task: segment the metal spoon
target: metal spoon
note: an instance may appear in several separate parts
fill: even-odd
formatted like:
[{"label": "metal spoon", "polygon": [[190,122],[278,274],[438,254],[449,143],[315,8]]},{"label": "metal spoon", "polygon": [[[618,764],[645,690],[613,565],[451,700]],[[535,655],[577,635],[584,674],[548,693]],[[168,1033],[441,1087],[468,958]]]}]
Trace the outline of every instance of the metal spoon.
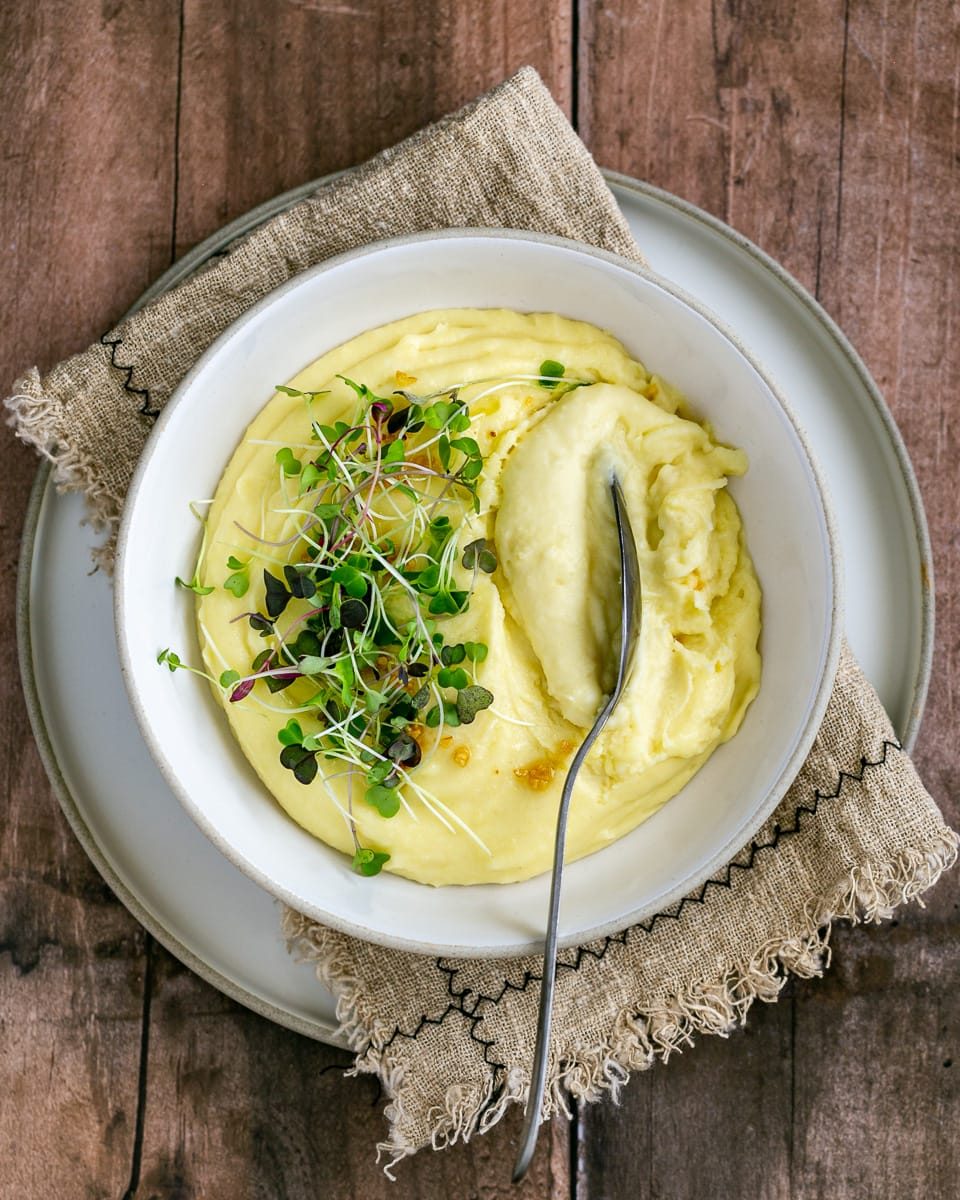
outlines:
[{"label": "metal spoon", "polygon": [[641,618],[641,588],[636,546],[619,480],[614,474],[610,484],[615,514],[621,566],[619,600],[620,604],[620,638],[615,686],[571,763],[564,785],[558,814],[548,920],[546,935],[537,1034],[532,1075],[525,1112],[525,1120],[520,1151],[515,1164],[512,1180],[515,1184],[522,1179],[530,1166],[537,1142],[546,1078],[556,966],[559,906],[567,819],[570,801],[578,773],[592,746],[622,698],[632,665]]}]

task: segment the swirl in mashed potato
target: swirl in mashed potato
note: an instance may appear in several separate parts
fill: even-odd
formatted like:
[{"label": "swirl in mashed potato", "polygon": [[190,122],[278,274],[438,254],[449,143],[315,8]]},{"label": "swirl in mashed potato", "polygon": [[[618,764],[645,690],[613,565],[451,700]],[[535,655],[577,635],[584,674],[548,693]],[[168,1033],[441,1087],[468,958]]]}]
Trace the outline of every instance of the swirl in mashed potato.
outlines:
[{"label": "swirl in mashed potato", "polygon": [[[401,386],[423,395],[460,383],[536,375],[544,359],[564,364],[567,377],[589,381],[571,391],[522,380],[499,388],[462,388],[484,459],[478,515],[464,502],[460,546],[484,536],[494,544],[499,564],[492,574],[479,573],[467,612],[449,618],[447,640],[487,644],[477,681],[494,694],[493,705],[470,724],[443,729],[415,774],[418,783],[457,816],[458,823],[438,821],[415,800],[388,820],[368,805],[352,804],[360,841],[390,854],[386,869],[432,885],[523,880],[550,868],[558,801],[566,768],[610,687],[615,640],[618,561],[608,481],[613,466],[619,473],[638,544],[643,603],[640,643],[627,693],[582,770],[569,816],[567,858],[590,854],[628,833],[677,793],[720,744],[735,734],[759,685],[760,591],[728,480],[748,469],[744,452],[720,444],[674,389],[645,370],[614,338],[591,325],[553,315],[494,310],[452,310],[421,313],[365,333],[321,357],[289,382],[304,392],[330,391],[307,408],[301,399],[278,392],[251,425],[221,480],[208,520],[207,583],[223,583],[217,572],[228,554],[257,555],[259,544],[239,529],[280,542],[288,529],[275,458],[276,446],[309,444],[312,419],[332,423],[352,409],[357,397],[337,376],[347,376],[386,396]],[[320,760],[320,772],[339,777],[302,786],[278,761],[277,732],[301,698],[296,685],[263,701],[219,696],[243,752],[278,802],[304,829],[344,852],[353,853],[352,835],[343,814],[351,784],[339,764]],[[219,586],[198,600],[200,639],[209,670],[253,659],[263,644],[240,614],[263,605],[263,586],[253,573],[249,594],[240,599]]]}]

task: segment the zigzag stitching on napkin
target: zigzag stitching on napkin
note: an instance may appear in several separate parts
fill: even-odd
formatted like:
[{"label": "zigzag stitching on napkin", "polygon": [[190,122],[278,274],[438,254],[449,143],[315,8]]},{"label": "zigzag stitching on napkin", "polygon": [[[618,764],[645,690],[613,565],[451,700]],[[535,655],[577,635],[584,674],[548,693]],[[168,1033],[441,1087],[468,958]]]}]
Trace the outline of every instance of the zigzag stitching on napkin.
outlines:
[{"label": "zigzag stitching on napkin", "polygon": [[[495,1039],[486,1040],[477,1035],[476,1026],[482,1018],[473,1016],[454,1001],[450,1003],[442,1014],[437,1019],[425,1014],[421,1016],[415,1029],[409,1033],[396,1027],[385,1043],[379,1048],[381,1052],[386,1051],[398,1037],[411,1040],[415,1040],[427,1025],[441,1026],[448,1016],[455,1013],[464,1017],[470,1024],[469,1036],[483,1048],[484,1059],[493,1068],[505,1066],[503,1064],[491,1062],[487,1056],[488,1049],[495,1044]],[[441,966],[441,960],[437,959],[435,964],[440,971],[449,970]]]},{"label": "zigzag stitching on napkin", "polygon": [[753,867],[759,852],[776,848],[782,838],[794,835],[800,831],[802,816],[806,814],[815,815],[821,801],[838,799],[846,782],[862,783],[867,768],[876,768],[886,764],[889,749],[902,752],[903,748],[899,742],[884,739],[882,754],[877,760],[870,760],[861,755],[859,772],[840,771],[836,790],[826,794],[815,788],[813,804],[799,804],[795,810],[793,825],[786,827],[774,824],[772,840],[762,843],[751,842],[747,861],[732,860],[725,869],[723,879],[710,878],[702,886],[698,894],[684,897],[676,908],[655,914],[648,923],[642,922],[635,926],[649,935],[659,919],[679,920],[685,906],[692,903],[704,904],[707,891],[711,886],[732,889],[732,874],[735,869],[745,872]]},{"label": "zigzag stitching on napkin", "polygon": [[[874,761],[861,756],[859,772],[840,771],[836,790],[830,794],[815,790],[813,804],[799,804],[795,810],[793,825],[785,827],[775,823],[771,840],[763,843],[752,842],[746,852],[748,856],[745,861],[731,860],[725,869],[723,878],[709,878],[701,887],[699,893],[684,897],[675,909],[659,912],[646,922],[639,922],[633,928],[650,935],[659,919],[679,920],[685,906],[692,903],[703,904],[709,887],[732,889],[733,870],[748,871],[753,868],[758,854],[762,851],[774,849],[782,838],[799,833],[803,814],[815,815],[822,800],[838,799],[846,782],[862,782],[866,769],[885,765],[890,748],[902,752],[901,743],[884,739],[882,755]],[[465,1015],[472,1016],[483,1002],[499,1004],[508,990],[523,992],[531,982],[540,980],[540,974],[526,970],[521,984],[506,980],[498,995],[494,996],[473,992],[470,987],[458,992],[451,981],[461,968],[444,966],[441,959],[436,960],[437,969],[448,975],[447,992]],[[579,971],[586,956],[601,962],[612,944],[625,945],[630,929],[606,936],[599,951],[588,945],[578,946],[572,963],[558,958],[558,969]],[[476,1000],[469,1009],[464,1005],[467,995],[476,995]]]},{"label": "zigzag stitching on napkin", "polygon": [[[775,823],[771,840],[764,843],[751,842],[747,861],[730,860],[721,879],[713,878],[706,880],[697,895],[683,898],[676,908],[655,914],[648,923],[640,923],[632,927],[650,935],[659,919],[679,920],[685,906],[689,903],[706,904],[706,892],[710,886],[732,889],[732,875],[734,868],[745,872],[751,870],[760,851],[775,849],[781,839],[799,833],[804,814],[816,815],[820,802],[839,798],[846,782],[862,783],[867,768],[885,766],[890,749],[902,752],[903,748],[899,742],[883,739],[881,756],[873,761],[861,755],[859,772],[839,771],[836,790],[828,794],[815,789],[812,804],[799,804],[795,810],[793,824],[787,828]],[[491,1095],[480,1112],[496,1103],[499,1083],[507,1069],[506,1064],[491,1058],[489,1052],[498,1039],[484,1039],[476,1029],[485,1018],[478,1010],[485,1002],[497,1006],[509,991],[524,992],[533,981],[541,981],[540,973],[526,970],[519,985],[506,978],[497,996],[474,992],[470,987],[458,992],[453,981],[460,968],[445,965],[439,956],[435,961],[436,969],[447,976],[446,987],[452,1001],[438,1020],[423,1016],[413,1034],[405,1033],[397,1028],[383,1048],[390,1045],[397,1036],[416,1038],[427,1024],[440,1024],[452,1012],[458,1012],[470,1021],[470,1038],[483,1047],[483,1059],[491,1068],[493,1086]],[[577,947],[575,959],[570,963],[558,958],[557,968],[578,972],[586,956],[601,962],[612,944],[626,945],[631,930],[627,929],[615,935],[607,935],[598,951],[587,945]],[[475,1001],[467,1008],[467,996],[476,995]]]},{"label": "zigzag stitching on napkin", "polygon": [[124,391],[143,400],[138,411],[149,420],[155,420],[161,410],[150,405],[150,395],[148,390],[136,387],[132,383],[134,368],[132,364],[128,365],[118,363],[116,355],[117,349],[123,342],[121,336],[111,340],[105,332],[99,340],[101,344],[110,349],[110,356],[111,366],[124,374],[122,385]]}]

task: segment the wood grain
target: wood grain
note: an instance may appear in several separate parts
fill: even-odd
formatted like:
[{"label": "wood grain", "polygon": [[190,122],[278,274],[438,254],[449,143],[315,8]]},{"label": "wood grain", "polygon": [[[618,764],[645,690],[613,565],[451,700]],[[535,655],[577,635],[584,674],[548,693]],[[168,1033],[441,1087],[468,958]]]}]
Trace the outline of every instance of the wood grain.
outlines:
[{"label": "wood grain", "polygon": [[[955,745],[960,635],[957,567],[960,441],[958,98],[960,11],[948,0],[722,0],[656,4],[653,0],[433,1],[101,0],[9,1],[0,15],[0,219],[6,250],[0,360],[4,385],[29,362],[46,366],[100,334],[177,254],[243,210],[287,187],[360,160],[472,96],[525,61],[538,67],[602,164],[640,175],[719,214],[785,263],[837,316],[887,393],[917,467],[935,546],[938,601],[937,667],[917,756],[929,784],[956,824],[960,764]],[[61,817],[28,734],[9,620],[0,644],[0,712],[6,804],[0,823],[0,1198],[418,1196],[506,1196],[519,1114],[473,1144],[403,1163],[392,1187],[371,1160],[384,1123],[374,1084],[327,1070],[347,1057],[270,1024],[218,994],[149,940],[101,882]],[[960,883],[956,872],[935,889],[927,912],[905,912],[893,928],[836,932],[834,968],[823,982],[790,984],[780,1004],[754,1008],[747,1029],[724,1041],[707,1037],[687,1054],[630,1082],[619,1110],[608,1102],[584,1110],[571,1145],[566,1124],[555,1121],[521,1196],[827,1199],[954,1196],[959,1165],[958,1122]],[[0,590],[11,612],[16,554],[33,459],[3,428],[0,492]]]},{"label": "wood grain", "polygon": [[[918,763],[949,821],[958,822],[957,683],[960,678],[960,614],[957,593],[958,499],[956,481],[960,349],[956,337],[960,228],[957,145],[959,15],[956,5],[815,0],[811,3],[655,4],[581,3],[578,101],[582,133],[600,162],[637,175],[712,210],[785,264],[837,318],[878,379],[905,435],[925,497],[935,552],[938,609],[934,680],[917,752]],[[748,1029],[724,1044],[705,1038],[684,1061],[631,1081],[620,1109],[605,1104],[583,1115],[578,1196],[612,1199],[654,1196],[870,1197],[953,1196],[960,1162],[960,1146],[941,1131],[960,1122],[956,1071],[960,1016],[955,990],[960,971],[960,885],[954,871],[933,891],[927,912],[905,911],[894,930],[835,930],[835,964],[825,982],[795,983],[779,1005],[751,1012]]]},{"label": "wood grain", "polygon": [[607,1099],[582,1111],[577,1146],[577,1197],[621,1198],[662,1197],[672,1200],[702,1200],[706,1195],[741,1200],[790,1200],[792,1023],[788,997],[773,1006],[755,1005],[746,1027],[727,1040],[706,1036],[662,1067],[658,1066],[631,1079],[618,1108]]},{"label": "wood grain", "polygon": [[[78,197],[72,209],[59,212],[40,191],[5,196],[12,220],[37,222],[43,268],[55,273],[61,237],[75,295],[88,299],[89,311],[42,307],[47,295],[31,276],[37,299],[19,309],[26,330],[49,318],[62,337],[47,354],[37,337],[9,343],[10,372],[34,359],[46,364],[106,329],[130,299],[169,263],[170,255],[278,191],[359,160],[457,105],[530,59],[570,98],[570,12],[562,5],[478,6],[269,4],[169,4],[144,14],[115,4],[106,16],[92,8],[72,35],[94,71],[108,55],[117,77],[100,83],[100,102],[92,79],[43,76],[44,95],[55,96],[60,127],[49,129],[50,110],[41,103],[36,149],[59,163],[58,186]],[[397,1194],[373,1159],[386,1127],[374,1084],[323,1071],[348,1057],[256,1018],[203,983],[140,932],[100,883],[61,820],[31,753],[32,776],[47,802],[40,830],[23,814],[31,792],[18,781],[19,809],[11,811],[4,886],[12,888],[32,855],[49,878],[70,858],[89,879],[89,897],[72,919],[91,924],[58,977],[38,971],[26,982],[44,941],[63,949],[68,916],[34,890],[6,908],[10,970],[2,1011],[18,1029],[0,1048],[0,1086],[7,1080],[19,1115],[0,1118],[8,1162],[19,1164],[8,1180],[0,1164],[0,1195],[288,1196]],[[496,1195],[507,1192],[515,1119],[484,1140],[402,1165],[404,1195]],[[564,1194],[569,1191],[568,1133],[560,1121],[546,1138],[521,1196]],[[22,35],[6,34],[6,51],[21,64],[35,58],[44,37],[54,55],[68,36],[63,26],[40,30],[25,19]],[[105,133],[97,124],[97,102],[111,104],[115,123]],[[23,510],[7,504],[12,553]],[[94,153],[113,163],[116,176],[88,168]],[[127,291],[115,296],[108,289],[125,287],[127,261],[141,272]],[[32,472],[31,458],[20,450],[19,490]],[[119,931],[110,939],[94,921],[104,911]],[[50,1055],[67,1087],[50,1087]],[[24,1015],[50,1010],[38,1033]],[[119,263],[96,240],[122,247]],[[113,94],[132,86],[139,104]],[[30,744],[19,712],[18,745]],[[79,71],[71,55],[61,71]],[[143,76],[125,80],[124,65]]]},{"label": "wood grain", "polygon": [[390,1181],[375,1162],[375,1145],[385,1136],[384,1101],[373,1078],[343,1079],[343,1070],[351,1061],[348,1054],[294,1035],[231,1003],[165,955],[154,979],[140,1192],[144,1196],[229,1195],[231,1199],[341,1197],[490,1197],[516,1195],[520,1200],[568,1194],[568,1151],[567,1124],[557,1121],[539,1148],[534,1168],[521,1188],[510,1189],[509,1174],[519,1129],[518,1112],[483,1138],[438,1154],[424,1153],[396,1166],[397,1184]]},{"label": "wood grain", "polygon": [[187,0],[184,6],[182,100],[179,129],[177,243],[181,252],[240,213],[294,185],[356,163],[468,101],[527,62],[537,67],[560,103],[569,110],[572,72],[572,11],[566,0],[457,4],[434,0],[353,0],[349,3],[325,3],[320,0]]},{"label": "wood grain", "polygon": [[[36,460],[3,426],[0,483],[0,591],[6,618],[0,648],[0,725],[4,803],[0,826],[0,1197],[121,1196],[129,1176],[137,1102],[137,1074],[143,1010],[143,932],[112,895],[75,840],[55,803],[32,741],[19,687],[12,613],[20,531]],[[175,11],[151,0],[134,11],[115,5],[25,4],[4,5],[0,46],[0,224],[4,234],[4,318],[0,344],[0,374],[5,392],[18,369],[35,362],[46,366],[98,336],[169,261],[173,191],[172,132],[176,103]]]}]

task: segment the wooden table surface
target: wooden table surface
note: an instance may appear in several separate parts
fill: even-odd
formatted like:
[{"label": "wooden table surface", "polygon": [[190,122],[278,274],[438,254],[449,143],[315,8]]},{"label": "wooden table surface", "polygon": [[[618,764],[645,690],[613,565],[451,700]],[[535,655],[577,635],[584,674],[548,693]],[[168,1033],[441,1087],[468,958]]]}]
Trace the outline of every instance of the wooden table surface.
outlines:
[{"label": "wooden table surface", "polygon": [[[600,163],[640,177],[705,207],[760,244],[817,295],[867,361],[900,424],[919,476],[937,558],[936,668],[916,757],[934,795],[957,825],[960,634],[960,306],[960,7],[950,0],[294,0],[4,0],[0,17],[0,223],[4,249],[0,386],[29,363],[46,367],[98,337],[172,260],[227,221],[287,187],[359,161],[530,62],[536,66]],[[116,1197],[506,1197],[519,1114],[467,1147],[416,1156],[390,1185],[372,1161],[383,1124],[374,1084],[323,1070],[348,1056],[275,1026],[220,995],[157,945],[111,894],[71,834],[42,772],[19,689],[12,615],[17,552],[35,457],[3,429],[0,495],[4,609],[0,718],[5,804],[0,832],[0,1197]],[[605,1101],[551,1125],[520,1197],[632,1198],[955,1197],[960,1193],[960,871],[953,871],[928,899],[885,927],[834,931],[835,961],[825,980],[789,984],[779,1004],[754,1008],[745,1032],[713,1039],[631,1081],[618,1108]]]}]

